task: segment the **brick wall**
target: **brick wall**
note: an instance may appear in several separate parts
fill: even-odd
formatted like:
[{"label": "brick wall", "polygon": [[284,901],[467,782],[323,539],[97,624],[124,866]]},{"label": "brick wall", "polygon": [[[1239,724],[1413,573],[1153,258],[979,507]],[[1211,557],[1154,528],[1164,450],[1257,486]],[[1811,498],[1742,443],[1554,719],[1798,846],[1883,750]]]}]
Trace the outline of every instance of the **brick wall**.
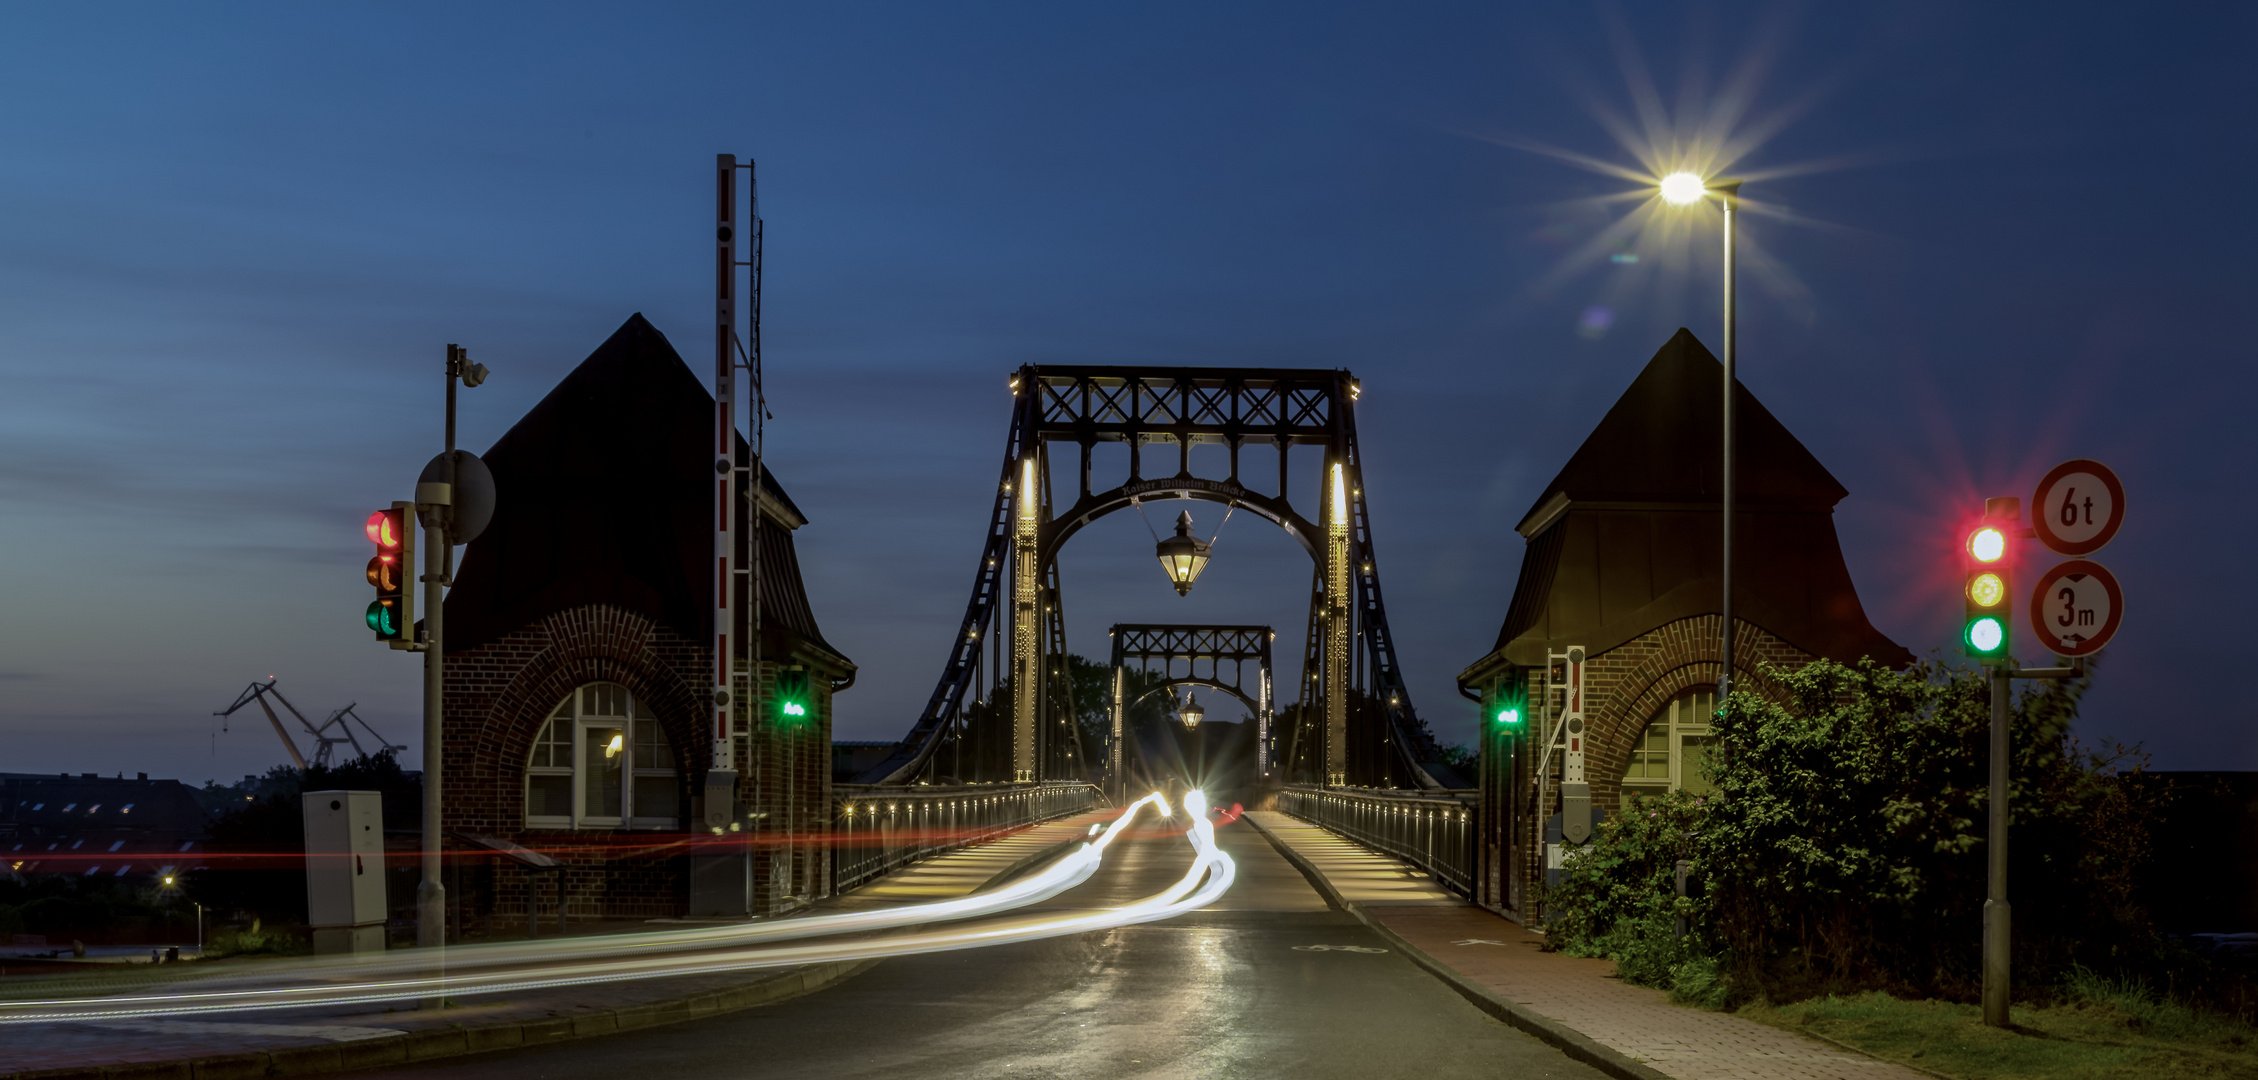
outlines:
[{"label": "brick wall", "polygon": [[[444,823],[450,852],[469,856],[480,850],[452,839],[454,833],[490,834],[550,853],[568,866],[556,875],[540,874],[538,905],[553,921],[557,875],[563,877],[568,917],[648,918],[678,916],[686,909],[687,842],[712,842],[701,832],[527,829],[524,822],[524,774],[533,740],[552,709],[577,687],[597,680],[623,684],[659,723],[678,761],[683,826],[698,829],[689,811],[713,756],[705,705],[711,670],[707,645],[619,607],[592,604],[557,613],[476,648],[446,656],[444,710]],[[829,882],[829,858],[822,831],[828,822],[830,697],[825,671],[816,667],[812,680],[817,706],[806,724],[786,731],[756,719],[738,741],[739,815],[753,823],[758,879],[765,911],[824,894]],[[467,915],[515,928],[524,926],[529,873],[507,859],[495,859],[490,891]],[[798,662],[780,635],[772,655]],[[749,679],[741,674],[735,700],[748,702]]]},{"label": "brick wall", "polygon": [[[1684,691],[1715,687],[1721,668],[1721,616],[1702,615],[1671,622],[1606,651],[1586,658],[1587,777],[1595,804],[1614,814],[1620,807],[1622,777],[1638,738],[1667,703]],[[1547,805],[1531,820],[1532,798],[1542,739],[1542,671],[1517,672],[1528,683],[1531,718],[1523,731],[1510,737],[1493,734],[1483,742],[1483,872],[1477,886],[1482,903],[1519,912],[1530,894],[1526,883],[1542,879],[1543,851],[1534,845],[1534,825],[1557,811],[1560,764],[1555,755]],[[1735,642],[1737,687],[1772,696],[1777,685],[1756,672],[1762,662],[1797,668],[1816,658],[1745,620],[1738,623]]]}]

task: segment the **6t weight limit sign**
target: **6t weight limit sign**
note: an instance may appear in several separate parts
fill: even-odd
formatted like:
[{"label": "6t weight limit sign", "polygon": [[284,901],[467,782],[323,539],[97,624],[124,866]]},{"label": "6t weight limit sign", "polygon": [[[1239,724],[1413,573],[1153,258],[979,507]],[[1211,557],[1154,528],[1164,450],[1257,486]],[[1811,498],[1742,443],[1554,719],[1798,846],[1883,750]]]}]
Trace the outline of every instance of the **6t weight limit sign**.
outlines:
[{"label": "6t weight limit sign", "polygon": [[2098,651],[2114,635],[2120,623],[2124,605],[2122,590],[2113,575],[2104,567],[2089,560],[2073,559],[2051,568],[2039,580],[2030,597],[2030,624],[2038,639],[2059,656],[2071,657],[2088,656]]},{"label": "6t weight limit sign", "polygon": [[2123,487],[2112,470],[2098,462],[2086,459],[2075,459],[2056,466],[2039,483],[2032,502],[2032,522],[2038,538],[2048,548],[2062,555],[2083,556],[2096,552],[2112,539],[2123,522],[2125,498]]}]

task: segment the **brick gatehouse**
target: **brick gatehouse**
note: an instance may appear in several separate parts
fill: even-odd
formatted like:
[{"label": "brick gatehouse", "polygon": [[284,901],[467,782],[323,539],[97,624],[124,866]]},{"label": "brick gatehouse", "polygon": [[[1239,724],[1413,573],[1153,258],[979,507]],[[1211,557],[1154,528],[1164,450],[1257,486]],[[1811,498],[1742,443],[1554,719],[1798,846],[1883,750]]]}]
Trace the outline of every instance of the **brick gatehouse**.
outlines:
[{"label": "brick gatehouse", "polygon": [[[1620,397],[1516,527],[1526,542],[1519,577],[1495,647],[1459,675],[1461,690],[1490,704],[1509,692],[1526,694],[1532,716],[1542,717],[1547,656],[1578,646],[1586,650],[1587,773],[1594,806],[1615,811],[1627,793],[1706,789],[1701,773],[1721,663],[1721,365],[1689,331],[1680,328]],[[1763,693],[1768,684],[1755,670],[1761,662],[1796,666],[1820,657],[1904,666],[1913,656],[1871,626],[1859,602],[1833,526],[1833,507],[1849,493],[1743,385],[1736,385],[1736,686]],[[1559,810],[1557,751],[1545,806],[1535,803],[1541,733],[1534,721],[1513,732],[1484,723],[1481,774],[1483,808],[1476,898],[1487,905],[1520,915],[1545,856],[1534,829]]]},{"label": "brick gatehouse", "polygon": [[[800,578],[793,533],[807,522],[771,474],[765,474],[761,540],[762,654],[769,675],[792,663],[808,668],[814,715],[785,725],[755,713],[740,675],[735,830],[716,838],[703,827],[703,776],[713,765],[713,741],[703,722],[710,683],[713,398],[658,330],[635,314],[486,452],[498,502],[492,524],[466,548],[446,609],[444,825],[456,880],[449,896],[465,925],[524,926],[529,870],[490,849],[496,839],[549,854],[566,867],[537,875],[536,900],[553,922],[560,876],[566,914],[572,919],[670,917],[687,913],[690,856],[730,847],[753,851],[748,907],[762,913],[787,909],[827,893],[831,873],[823,844],[793,842],[822,832],[829,820],[831,694],[852,684],[855,667],[819,633]],[[737,534],[742,544],[752,500],[740,479]]]}]

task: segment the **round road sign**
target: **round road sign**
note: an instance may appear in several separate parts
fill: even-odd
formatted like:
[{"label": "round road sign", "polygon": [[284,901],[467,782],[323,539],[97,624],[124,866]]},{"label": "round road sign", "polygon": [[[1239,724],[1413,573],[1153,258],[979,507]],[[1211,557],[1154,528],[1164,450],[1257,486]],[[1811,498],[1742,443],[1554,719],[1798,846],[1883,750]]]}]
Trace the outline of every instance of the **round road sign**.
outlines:
[{"label": "round road sign", "polygon": [[2075,558],[2049,569],[2038,581],[2030,598],[2030,623],[2038,640],[2054,653],[2068,657],[2089,656],[2103,647],[2117,631],[2124,606],[2122,591],[2114,576],[2099,563]]},{"label": "round road sign", "polygon": [[2038,484],[2031,506],[2032,521],[2038,538],[2050,549],[2063,555],[2082,556],[2096,552],[2112,539],[2123,521],[2125,498],[2121,483],[2110,468],[2089,459],[2072,459],[2053,468]]}]

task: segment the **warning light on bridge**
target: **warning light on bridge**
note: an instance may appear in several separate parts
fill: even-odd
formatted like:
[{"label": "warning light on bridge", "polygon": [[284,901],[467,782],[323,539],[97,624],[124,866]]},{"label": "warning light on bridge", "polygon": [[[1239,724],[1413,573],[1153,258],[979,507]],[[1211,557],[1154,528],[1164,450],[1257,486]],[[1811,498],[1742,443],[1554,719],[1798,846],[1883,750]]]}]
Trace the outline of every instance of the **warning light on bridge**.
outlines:
[{"label": "warning light on bridge", "polygon": [[415,554],[413,504],[402,502],[369,515],[364,532],[377,549],[366,566],[366,579],[378,594],[365,610],[364,620],[379,641],[412,644],[414,618],[413,603],[413,567]]},{"label": "warning light on bridge", "polygon": [[2010,612],[2009,535],[2020,522],[2020,500],[2012,498],[1987,499],[1983,523],[1969,533],[1965,544],[1963,653],[1987,665],[2006,664],[2011,643],[2009,629]]},{"label": "warning light on bridge", "polygon": [[1156,554],[1176,591],[1181,595],[1187,595],[1210,557],[1211,544],[1191,535],[1192,519],[1189,511],[1183,511],[1177,521],[1175,535],[1160,541],[1156,546]]}]

